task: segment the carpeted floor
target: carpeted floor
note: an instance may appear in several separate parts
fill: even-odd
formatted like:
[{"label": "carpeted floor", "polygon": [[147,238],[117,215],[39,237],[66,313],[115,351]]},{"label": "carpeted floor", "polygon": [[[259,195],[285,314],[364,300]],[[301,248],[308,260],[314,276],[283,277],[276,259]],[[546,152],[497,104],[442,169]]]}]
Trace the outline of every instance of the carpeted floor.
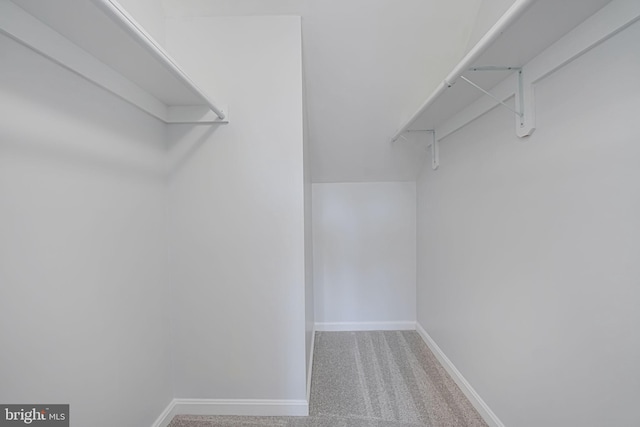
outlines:
[{"label": "carpeted floor", "polygon": [[317,332],[316,337],[310,409],[310,417],[243,417],[178,415],[168,427],[250,427],[257,426],[280,427],[399,427],[418,426],[441,427],[472,427],[487,426],[415,331],[374,331],[370,332]]}]

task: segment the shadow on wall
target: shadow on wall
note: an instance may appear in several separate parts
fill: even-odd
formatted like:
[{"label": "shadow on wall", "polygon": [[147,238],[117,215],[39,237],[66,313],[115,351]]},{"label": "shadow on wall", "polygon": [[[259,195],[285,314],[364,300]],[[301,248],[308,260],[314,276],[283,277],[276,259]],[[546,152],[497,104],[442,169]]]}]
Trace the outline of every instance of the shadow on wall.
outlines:
[{"label": "shadow on wall", "polygon": [[166,142],[166,146],[168,154],[167,169],[167,178],[170,179],[183,168],[183,167],[198,151],[204,143],[208,141],[212,143],[213,139],[212,137],[218,129],[221,124],[194,125],[192,124],[175,124],[169,126],[169,136]]},{"label": "shadow on wall", "polygon": [[165,125],[114,96],[110,95],[93,85],[8,38],[1,36],[0,41],[2,60],[11,63],[12,67],[0,67],[0,90],[2,98],[0,109],[3,119],[3,125],[0,129],[0,147],[4,152],[27,156],[31,158],[53,160],[120,174],[148,175],[156,178],[164,173],[165,165],[163,144]]},{"label": "shadow on wall", "polygon": [[[0,108],[11,108],[2,117],[11,117],[0,130],[0,148],[3,152],[43,160],[62,162],[77,166],[118,174],[147,176],[152,179],[169,178],[193,156],[205,141],[209,141],[220,125],[167,125],[150,116],[89,82],[78,78],[61,67],[5,37],[0,37],[0,49],[4,60],[9,60],[16,66],[0,68],[0,90],[3,102]],[[167,132],[170,128],[172,138],[167,138]]]}]

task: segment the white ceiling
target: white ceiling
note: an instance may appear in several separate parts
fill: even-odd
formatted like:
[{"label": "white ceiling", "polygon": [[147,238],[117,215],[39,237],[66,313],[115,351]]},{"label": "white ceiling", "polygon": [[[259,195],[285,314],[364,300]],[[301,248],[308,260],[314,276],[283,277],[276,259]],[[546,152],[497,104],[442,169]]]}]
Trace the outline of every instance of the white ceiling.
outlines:
[{"label": "white ceiling", "polygon": [[391,145],[390,138],[403,121],[411,115],[464,54],[469,45],[477,39],[510,4],[512,0],[336,0],[162,0],[166,16],[299,15],[303,17],[303,55],[313,182],[412,181],[426,160],[426,152],[416,144],[399,142]]}]

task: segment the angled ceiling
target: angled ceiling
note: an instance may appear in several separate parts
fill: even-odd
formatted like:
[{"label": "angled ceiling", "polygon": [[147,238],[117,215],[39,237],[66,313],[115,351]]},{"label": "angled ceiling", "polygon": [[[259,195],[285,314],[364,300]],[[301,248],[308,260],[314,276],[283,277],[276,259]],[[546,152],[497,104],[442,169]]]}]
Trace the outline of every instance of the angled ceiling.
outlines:
[{"label": "angled ceiling", "polygon": [[167,17],[257,15],[301,15],[303,24],[303,54],[309,137],[311,149],[313,182],[412,181],[425,161],[426,153],[418,144],[406,143],[390,144],[390,138],[403,121],[417,108],[464,54],[469,45],[482,35],[513,0],[376,0],[162,0]]}]

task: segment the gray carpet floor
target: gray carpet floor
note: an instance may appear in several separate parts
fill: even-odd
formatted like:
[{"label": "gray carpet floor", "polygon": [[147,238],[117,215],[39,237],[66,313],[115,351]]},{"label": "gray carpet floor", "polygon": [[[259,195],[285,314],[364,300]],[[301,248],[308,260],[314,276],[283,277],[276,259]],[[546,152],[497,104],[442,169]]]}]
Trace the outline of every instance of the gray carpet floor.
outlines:
[{"label": "gray carpet floor", "polygon": [[440,427],[487,427],[485,423],[415,331],[374,331],[370,332],[317,332],[316,336],[309,417],[260,417],[204,416],[179,415],[174,418],[169,427],[250,427],[257,426],[280,427],[400,427],[417,426]]}]

